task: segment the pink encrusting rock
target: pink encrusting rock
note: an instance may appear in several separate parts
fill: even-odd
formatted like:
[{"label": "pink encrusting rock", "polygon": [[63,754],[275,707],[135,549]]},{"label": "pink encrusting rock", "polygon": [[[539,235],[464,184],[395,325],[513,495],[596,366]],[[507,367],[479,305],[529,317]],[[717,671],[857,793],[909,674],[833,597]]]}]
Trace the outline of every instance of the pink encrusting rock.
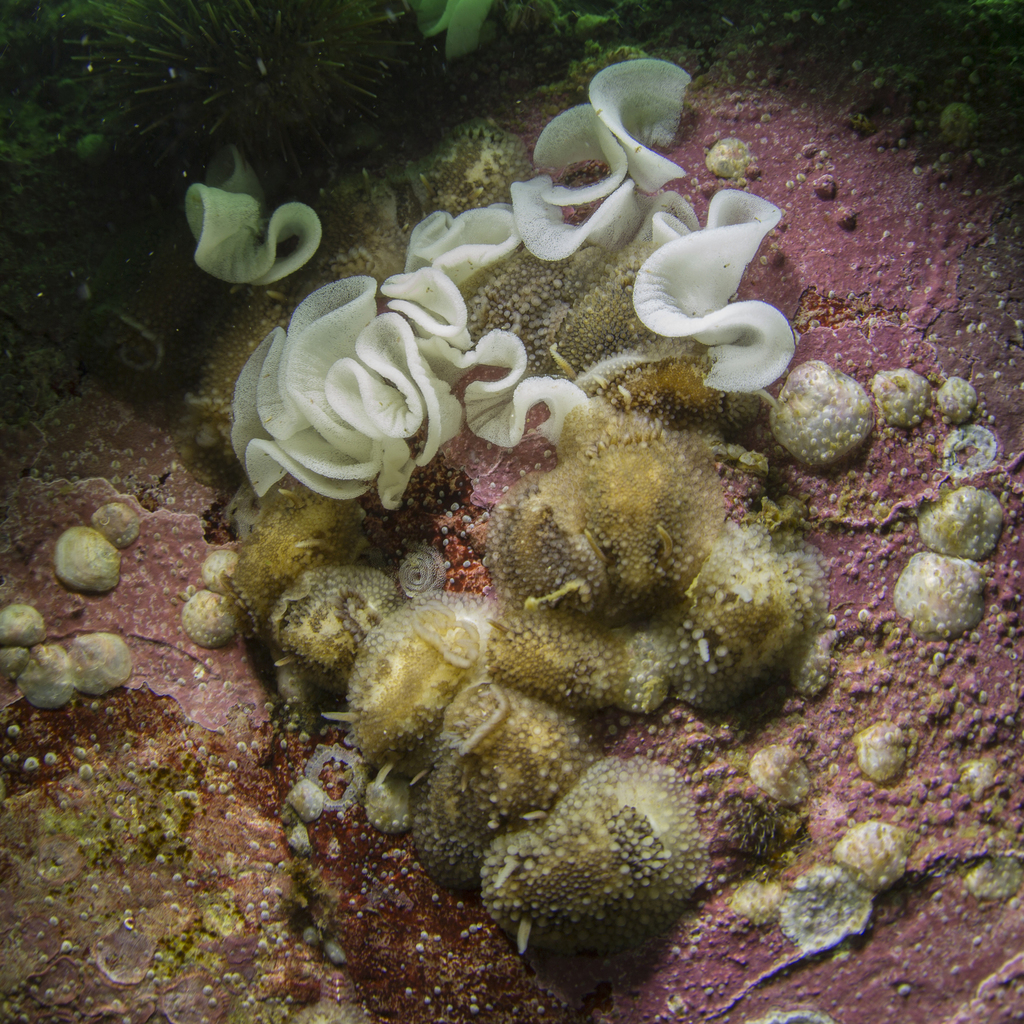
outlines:
[{"label": "pink encrusting rock", "polygon": [[[190,640],[179,618],[190,587],[215,589],[200,571],[207,552],[230,547],[216,508],[230,496],[191,478],[166,436],[86,379],[55,422],[2,436],[7,508],[3,601],[38,608],[46,634],[4,649],[1,664],[27,664],[30,649],[104,633],[120,636],[135,662],[126,686],[47,709],[30,706],[14,683],[1,682],[0,833],[19,886],[0,889],[13,910],[0,918],[1,1000],[31,1024],[67,1017],[314,1019],[358,1015],[409,1021],[584,1024],[596,1015],[624,1021],[872,1022],[905,1019],[965,1023],[1022,1015],[1019,839],[1024,819],[1019,757],[1022,446],[1019,269],[1024,220],[1016,205],[1018,71],[972,10],[957,11],[964,24],[922,52],[918,10],[871,18],[855,3],[770,17],[753,8],[660,24],[656,50],[695,75],[679,132],[665,151],[686,172],[669,186],[691,201],[700,224],[722,182],[703,162],[718,140],[739,139],[756,158],[739,184],[783,211],[740,283],[737,299],[772,302],[798,333],[794,370],[816,360],[855,382],[851,405],[823,403],[803,421],[806,452],[828,454],[878,374],[900,367],[928,381],[933,410],[877,398],[878,423],[833,461],[804,460],[771,432],[767,414],[714,449],[714,472],[726,477],[723,516],[736,525],[753,515],[770,540],[783,528],[820,553],[829,596],[815,631],[816,685],[802,687],[794,658],[772,662],[756,695],[710,712],[675,696],[651,714],[613,709],[587,719],[601,760],[614,756],[693,802],[642,809],[603,786],[581,816],[557,804],[525,817],[490,847],[486,905],[431,880],[411,838],[377,831],[404,816],[389,794],[361,809],[354,796],[372,777],[302,687],[274,694],[275,672],[296,674],[295,662],[237,638],[214,650]],[[531,433],[511,453],[459,434],[448,443],[446,462],[415,471],[404,508],[390,512],[366,498],[364,531],[376,548],[372,571],[388,576],[419,543],[438,552],[448,588],[483,589],[489,515],[524,475],[558,465],[557,447]],[[508,8],[492,46],[445,69],[456,98],[437,118],[484,114],[532,139],[556,112],[578,104],[607,54],[601,33],[563,83],[546,80],[566,44]],[[650,912],[663,936],[627,952],[578,957],[590,933],[643,938],[636,916],[594,924],[589,873],[542,842],[555,835],[591,854],[611,849],[593,838],[612,816],[635,877],[665,820],[691,820],[703,872],[654,880],[674,908]],[[105,593],[70,591],[53,574],[55,539],[113,501],[139,516],[139,537],[120,550],[120,583]],[[951,487],[974,488],[997,502],[1002,515],[967,516],[987,543],[947,552],[922,524]],[[718,649],[681,620],[679,643],[706,693],[751,651]],[[381,190],[376,152],[428,150],[439,124],[431,116],[426,132],[381,121],[382,139],[355,191]],[[286,798],[320,747],[342,752],[318,777],[326,808],[306,824]],[[377,259],[371,242],[364,258],[326,214],[324,267]],[[281,322],[303,295],[296,291],[239,295],[237,308],[271,301]],[[700,597],[717,623],[742,592],[708,585]],[[475,799],[455,767],[436,786],[458,810]],[[962,570],[916,571],[930,547],[945,559],[984,559]],[[393,209],[415,223],[408,192],[388,179]],[[760,475],[740,479],[732,444],[755,456]],[[567,172],[567,187],[605,174],[584,162]],[[626,897],[615,903],[647,906],[650,886]],[[901,39],[899,67],[880,37]],[[489,189],[494,162],[474,165]]]}]

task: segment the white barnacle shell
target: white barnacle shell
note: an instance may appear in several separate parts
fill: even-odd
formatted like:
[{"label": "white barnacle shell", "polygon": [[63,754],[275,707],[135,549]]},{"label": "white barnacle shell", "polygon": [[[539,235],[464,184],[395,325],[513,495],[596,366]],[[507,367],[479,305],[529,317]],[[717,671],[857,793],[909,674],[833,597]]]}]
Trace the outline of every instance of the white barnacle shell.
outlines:
[{"label": "white barnacle shell", "polygon": [[286,798],[287,803],[304,823],[308,823],[317,819],[322,814],[327,799],[327,795],[323,788],[314,781],[307,778],[303,778],[291,788]]}]

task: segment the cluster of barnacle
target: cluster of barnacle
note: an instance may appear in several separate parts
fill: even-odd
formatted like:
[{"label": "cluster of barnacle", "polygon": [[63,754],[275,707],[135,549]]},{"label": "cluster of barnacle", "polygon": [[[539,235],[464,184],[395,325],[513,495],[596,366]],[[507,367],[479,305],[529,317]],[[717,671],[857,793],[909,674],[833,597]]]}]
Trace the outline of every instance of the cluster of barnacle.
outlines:
[{"label": "cluster of barnacle", "polygon": [[347,709],[327,715],[347,724],[348,740],[377,774],[362,798],[372,824],[389,833],[410,827],[423,865],[439,883],[453,887],[481,887],[487,909],[518,941],[564,952],[631,946],[672,923],[706,872],[707,854],[686,784],[669,766],[604,757],[591,734],[590,719],[604,707],[651,713],[672,693],[702,708],[728,707],[777,670],[799,671],[825,608],[823,571],[795,527],[757,519],[728,524],[710,445],[727,403],[686,372],[660,365],[628,372],[637,394],[627,403],[614,377],[595,396],[566,416],[556,470],[523,478],[492,513],[486,560],[495,587],[493,596],[452,595],[417,551],[414,565],[394,576],[364,561],[359,506],[298,489],[272,492],[241,551],[231,586],[277,659],[283,692],[310,695],[309,683],[347,698]]}]

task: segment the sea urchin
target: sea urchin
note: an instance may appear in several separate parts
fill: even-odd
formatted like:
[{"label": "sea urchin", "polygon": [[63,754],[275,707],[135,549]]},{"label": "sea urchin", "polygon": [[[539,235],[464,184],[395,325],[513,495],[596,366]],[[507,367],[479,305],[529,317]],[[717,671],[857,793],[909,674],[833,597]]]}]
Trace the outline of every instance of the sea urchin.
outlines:
[{"label": "sea urchin", "polygon": [[94,4],[100,36],[86,59],[88,69],[102,74],[108,91],[124,100],[134,127],[144,133],[170,126],[177,138],[212,136],[218,143],[235,143],[252,152],[295,159],[301,132],[323,143],[318,129],[331,119],[340,120],[346,110],[374,98],[370,88],[381,77],[390,46],[385,27],[390,15],[378,0],[223,0],[215,5],[194,0],[99,0]]}]

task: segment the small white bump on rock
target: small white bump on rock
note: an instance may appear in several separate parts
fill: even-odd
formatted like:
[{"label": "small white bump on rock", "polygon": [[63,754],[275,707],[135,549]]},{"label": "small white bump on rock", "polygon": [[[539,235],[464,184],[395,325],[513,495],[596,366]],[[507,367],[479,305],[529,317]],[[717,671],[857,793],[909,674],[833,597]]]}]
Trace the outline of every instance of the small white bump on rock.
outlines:
[{"label": "small white bump on rock", "polygon": [[879,722],[855,734],[854,739],[857,761],[862,772],[875,782],[886,783],[896,778],[902,770],[906,760],[906,741],[901,728],[890,722]]}]

